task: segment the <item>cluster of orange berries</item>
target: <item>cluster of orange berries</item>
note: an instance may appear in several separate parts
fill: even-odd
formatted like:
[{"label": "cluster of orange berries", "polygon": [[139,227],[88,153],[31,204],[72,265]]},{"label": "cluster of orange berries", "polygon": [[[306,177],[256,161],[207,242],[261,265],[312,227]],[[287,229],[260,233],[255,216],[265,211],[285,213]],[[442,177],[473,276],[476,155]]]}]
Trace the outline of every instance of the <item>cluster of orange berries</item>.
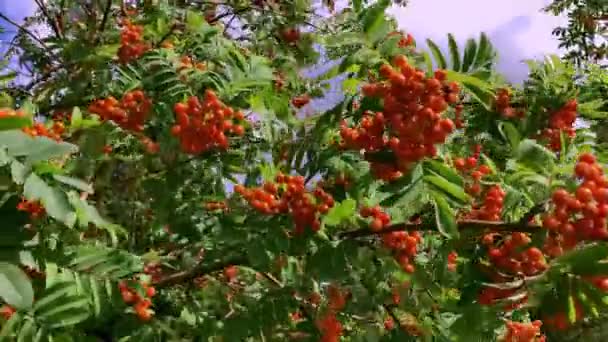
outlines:
[{"label": "cluster of orange berries", "polygon": [[574,248],[579,241],[588,240],[603,240],[608,239],[608,232],[605,219],[608,215],[608,181],[603,174],[602,167],[597,162],[595,157],[589,153],[582,153],[579,158],[574,170],[576,175],[582,181],[573,195],[564,189],[556,189],[552,195],[552,201],[554,205],[553,211],[543,217],[543,227],[558,234],[552,234],[548,239],[547,253],[553,256],[561,255],[562,251]]},{"label": "cluster of orange berries", "polygon": [[9,320],[16,311],[16,309],[9,305],[2,305],[4,306],[0,307],[0,316],[2,316],[5,320]]},{"label": "cluster of orange berries", "polygon": [[503,204],[506,193],[499,185],[494,185],[488,189],[485,195],[483,202],[480,206],[474,206],[472,211],[469,213],[468,218],[472,219],[476,219],[490,221],[498,221],[500,220],[503,207]]},{"label": "cluster of orange berries", "polygon": [[161,266],[159,263],[153,262],[155,263],[149,263],[144,266],[143,272],[151,277],[152,282],[154,282],[158,281],[162,277],[163,271]]},{"label": "cluster of orange berries", "polygon": [[367,218],[371,217],[372,219],[369,225],[370,229],[375,232],[381,231],[384,228],[390,224],[390,217],[387,213],[383,212],[380,206],[369,207],[365,206],[360,209],[360,214],[363,218]]},{"label": "cluster of orange berries", "polygon": [[339,289],[338,287],[331,285],[328,289],[328,306],[327,311],[321,319],[317,321],[317,326],[322,335],[320,342],[338,342],[342,333],[343,328],[341,323],[337,318],[337,313],[343,309],[346,304],[347,293]]},{"label": "cluster of orange berries", "polygon": [[570,138],[574,138],[576,135],[574,125],[577,115],[577,102],[575,98],[567,102],[562,108],[552,113],[549,119],[549,127],[542,132],[542,136],[548,140],[549,148],[555,151],[559,151],[561,148],[561,132],[563,132]]},{"label": "cluster of orange berries", "polygon": [[8,108],[0,108],[0,119],[4,118],[13,117],[24,117],[25,115],[25,113],[21,110],[15,110]]},{"label": "cluster of orange berries", "polygon": [[225,201],[209,201],[211,202],[206,202],[204,205],[205,209],[209,211],[224,210],[228,209],[227,208],[227,205]]},{"label": "cluster of orange berries", "polygon": [[449,253],[447,259],[447,268],[450,272],[454,272],[457,270],[458,254],[457,252],[453,251]]},{"label": "cluster of orange berries", "polygon": [[31,127],[23,127],[22,130],[25,133],[33,137],[42,136],[58,141],[60,141],[62,135],[65,131],[65,125],[60,121],[54,121],[50,129],[46,127],[43,123],[38,122],[34,123]]},{"label": "cluster of orange berries", "polygon": [[197,97],[190,97],[186,103],[179,103],[175,104],[174,109],[177,123],[172,127],[171,133],[179,139],[182,151],[189,154],[199,154],[215,148],[220,149],[226,149],[230,146],[227,134],[233,134],[241,137],[245,131],[245,127],[241,124],[244,119],[244,114],[240,111],[235,111],[231,108],[220,101],[215,93],[208,89],[205,93],[202,103]]},{"label": "cluster of orange berries", "polygon": [[238,267],[234,265],[232,265],[225,268],[223,273],[225,278],[228,282],[233,282],[236,278],[238,274]]},{"label": "cluster of orange berries", "polygon": [[133,289],[129,288],[125,281],[121,281],[119,284],[119,289],[120,289],[123,300],[126,304],[133,305],[135,312],[139,319],[143,321],[147,321],[151,319],[153,312],[149,309],[152,305],[150,298],[155,297],[156,291],[154,287],[150,286],[146,283],[141,283],[144,291],[144,296],[142,296]]},{"label": "cluster of orange berries", "polygon": [[544,342],[547,338],[541,334],[540,329],[542,325],[542,321],[537,320],[531,323],[527,323],[508,321],[506,323],[507,332],[500,341],[503,342]]},{"label": "cluster of orange berries", "polygon": [[413,45],[414,41],[414,37],[410,34],[405,35],[401,32],[397,31],[393,31],[388,34],[387,37],[395,36],[399,36],[401,37],[398,43],[398,47],[402,48]]},{"label": "cluster of orange berries", "polygon": [[[571,324],[567,313],[563,312],[558,312],[543,318],[543,323],[549,328],[560,331],[563,331],[569,328]],[[575,316],[575,321],[579,321],[583,319],[585,315],[584,312],[583,307],[579,301],[576,299],[574,300]]]},{"label": "cluster of orange berries", "polygon": [[456,128],[459,129],[463,128],[464,126],[464,122],[462,116],[462,114],[464,107],[462,104],[457,104],[454,108],[455,112],[454,123]]},{"label": "cluster of orange berries", "polygon": [[136,132],[143,132],[145,121],[149,115],[152,105],[151,100],[140,90],[135,90],[124,94],[120,101],[111,96],[105,99],[101,99],[94,102],[89,106],[88,110],[92,113],[99,115],[102,120],[108,121],[112,121],[124,129]]},{"label": "cluster of orange berries", "polygon": [[319,216],[328,212],[330,208],[334,206],[334,198],[318,186],[312,193],[305,188],[305,179],[301,176],[291,176],[280,174],[275,179],[276,183],[270,182],[265,183],[262,187],[248,189],[241,185],[235,186],[235,191],[246,199],[249,204],[255,209],[260,212],[268,215],[284,213],[290,213],[294,221],[296,234],[302,234],[306,228],[310,228],[313,232],[317,232],[320,228],[320,221]]},{"label": "cluster of orange berries", "polygon": [[586,280],[590,282],[592,284],[598,289],[604,292],[608,292],[608,276],[602,275],[600,276],[592,276],[587,278]]},{"label": "cluster of orange berries", "polygon": [[306,95],[299,96],[292,98],[291,102],[294,107],[299,109],[300,108],[304,107],[306,105],[310,102],[310,96]]},{"label": "cluster of orange berries", "polygon": [[180,65],[177,71],[181,71],[187,69],[195,68],[198,70],[202,71],[206,70],[206,66],[205,63],[201,62],[193,62],[192,58],[188,56],[182,56],[180,60]]},{"label": "cluster of orange berries", "polygon": [[[403,269],[405,271],[409,273],[413,273],[415,268],[411,261],[417,252],[417,245],[422,241],[422,237],[420,233],[416,231],[412,232],[402,231],[393,231],[382,235],[383,245],[394,252],[395,259]],[[379,206],[371,207],[362,207],[360,211],[361,216],[365,218],[371,217],[370,229],[376,232],[381,231],[390,224],[390,217],[387,213],[383,212]]]},{"label": "cluster of orange berries", "polygon": [[129,20],[127,19],[122,22],[123,28],[121,32],[121,45],[118,51],[118,56],[121,63],[127,63],[142,56],[147,51],[150,49],[150,45],[143,40],[143,26],[134,24]]},{"label": "cluster of orange berries", "polygon": [[[445,142],[447,137],[455,128],[454,122],[448,118],[442,118],[442,113],[452,104],[458,101],[459,86],[455,83],[446,81],[447,73],[443,70],[437,70],[433,78],[426,78],[425,73],[411,66],[404,55],[395,56],[394,63],[396,69],[386,63],[380,69],[380,75],[387,81],[367,84],[362,89],[364,97],[381,98],[385,109],[377,113],[365,112],[361,122],[355,127],[350,129],[344,121],[341,126],[341,147],[345,148],[365,151],[366,157],[370,162],[370,166],[375,177],[389,181],[396,180],[415,163],[426,157],[434,157],[437,152],[435,145]],[[393,152],[396,160],[392,162],[370,160],[370,154],[388,149]]]},{"label": "cluster of orange berries", "polygon": [[45,209],[39,201],[28,201],[28,200],[24,198],[23,197],[21,201],[17,206],[17,210],[27,212],[29,213],[31,218],[34,219],[40,218],[45,215],[46,212]]},{"label": "cluster of orange berries", "polygon": [[470,177],[473,181],[467,186],[466,191],[471,195],[477,195],[481,193],[481,186],[480,182],[483,177],[488,175],[491,173],[491,169],[486,165],[479,165],[478,167],[478,162],[481,151],[481,145],[474,145],[474,151],[473,155],[467,158],[457,158],[453,160],[453,164],[456,169],[462,174]]},{"label": "cluster of orange berries", "polygon": [[[536,247],[524,248],[531,243],[531,239],[527,234],[520,232],[515,232],[503,239],[502,243],[499,248],[493,245],[493,241],[488,246],[490,259],[494,265],[503,271],[513,274],[523,274],[527,276],[535,275],[547,269],[548,265],[542,251]],[[485,239],[484,242],[490,242],[490,239]]]},{"label": "cluster of orange berries", "polygon": [[301,35],[299,29],[295,28],[291,27],[293,28],[288,28],[281,31],[281,36],[285,42],[289,44],[293,44],[297,42],[300,39]]},{"label": "cluster of orange berries", "polygon": [[521,118],[525,115],[524,111],[520,110],[516,111],[516,109],[512,107],[510,103],[511,99],[511,94],[509,90],[504,88],[498,90],[495,99],[495,110],[499,113],[505,118],[512,118],[517,117]]}]

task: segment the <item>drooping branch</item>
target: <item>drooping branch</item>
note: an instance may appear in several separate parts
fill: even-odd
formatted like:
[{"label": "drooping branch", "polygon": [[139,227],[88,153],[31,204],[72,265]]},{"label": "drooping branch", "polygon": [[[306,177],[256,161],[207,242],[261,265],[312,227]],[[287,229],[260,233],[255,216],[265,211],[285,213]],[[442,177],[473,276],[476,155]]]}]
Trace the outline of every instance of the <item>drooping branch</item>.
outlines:
[{"label": "drooping branch", "polygon": [[[498,221],[468,220],[463,220],[458,222],[458,230],[473,229],[497,232],[524,232],[528,233],[537,232],[541,227],[537,225],[526,225],[519,223],[509,223]],[[391,225],[380,231],[373,231],[368,228],[364,228],[340,233],[338,236],[343,239],[364,237],[384,234],[397,231],[424,231],[433,230],[436,228],[431,224],[424,224],[403,223]]]},{"label": "drooping branch", "polygon": [[202,262],[196,266],[190,269],[168,275],[154,282],[154,286],[159,288],[187,282],[204,275],[221,270],[232,265],[237,265],[246,263],[247,260],[245,256],[240,255],[236,255],[221,260],[217,260],[211,263]]}]

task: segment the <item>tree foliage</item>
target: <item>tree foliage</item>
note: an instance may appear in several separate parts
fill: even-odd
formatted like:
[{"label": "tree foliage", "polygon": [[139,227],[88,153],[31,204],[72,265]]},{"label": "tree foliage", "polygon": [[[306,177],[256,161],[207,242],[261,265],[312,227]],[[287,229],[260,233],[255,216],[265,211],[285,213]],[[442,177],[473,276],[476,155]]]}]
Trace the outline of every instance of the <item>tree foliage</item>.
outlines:
[{"label": "tree foliage", "polygon": [[[33,72],[28,84],[9,82],[14,75],[2,72],[0,123],[0,214],[3,224],[0,254],[1,339],[23,341],[365,341],[538,341],[575,336],[607,312],[608,182],[602,171],[608,156],[592,130],[573,124],[578,117],[600,121],[606,114],[597,85],[605,78],[599,69],[577,78],[578,68],[554,56],[530,63],[530,78],[521,86],[509,85],[493,66],[498,55],[485,33],[460,47],[451,34],[447,53],[428,40],[429,51],[419,50],[413,36],[396,30],[396,23],[386,12],[392,1],[350,1],[345,9],[337,12],[332,1],[141,1],[134,4],[114,0],[82,1],[38,1],[39,10],[19,28],[9,55],[17,55],[21,66]],[[329,110],[316,110],[328,82],[340,82],[344,95]],[[306,76],[305,69],[336,57],[324,73]],[[49,26],[49,36],[38,36],[36,25]]]}]

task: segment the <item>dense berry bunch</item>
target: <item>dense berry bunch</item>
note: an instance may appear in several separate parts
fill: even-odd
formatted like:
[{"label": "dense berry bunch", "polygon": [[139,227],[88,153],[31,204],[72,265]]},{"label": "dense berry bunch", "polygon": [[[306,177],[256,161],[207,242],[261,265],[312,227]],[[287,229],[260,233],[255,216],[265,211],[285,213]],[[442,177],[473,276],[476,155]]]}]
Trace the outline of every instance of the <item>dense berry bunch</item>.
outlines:
[{"label": "dense berry bunch", "polygon": [[211,201],[204,203],[204,205],[205,209],[209,211],[224,210],[228,209],[227,208],[227,205],[225,201]]},{"label": "dense berry bunch", "polygon": [[476,144],[474,147],[473,155],[467,158],[457,158],[453,160],[453,165],[459,172],[465,176],[468,184],[466,188],[467,193],[474,196],[479,195],[482,189],[480,182],[483,177],[488,175],[491,173],[491,169],[486,165],[478,165],[479,158],[481,153],[481,145]]},{"label": "dense berry bunch", "polygon": [[498,90],[496,95],[494,104],[495,106],[495,110],[500,113],[502,117],[506,118],[523,117],[525,113],[521,110],[517,110],[511,106],[511,92],[507,89],[503,88]]},{"label": "dense berry bunch", "polygon": [[102,120],[108,121],[112,121],[124,129],[136,132],[142,132],[144,129],[144,125],[152,107],[152,103],[141,90],[136,90],[124,94],[120,101],[113,97],[98,100],[91,104],[88,109],[92,113],[99,115]]},{"label": "dense berry bunch", "polygon": [[202,71],[206,70],[206,66],[205,63],[201,62],[193,62],[192,58],[188,56],[183,56],[180,60],[180,65],[178,69],[178,71],[180,71],[188,69],[195,68],[200,71]]},{"label": "dense berry bunch", "polygon": [[390,224],[390,217],[387,213],[383,212],[380,206],[371,207],[363,206],[360,211],[360,215],[364,218],[372,218],[372,219],[369,225],[370,229],[376,232],[381,230]]},{"label": "dense berry bunch", "polygon": [[[422,238],[419,232],[393,231],[382,234],[382,240],[385,247],[393,251],[395,259],[403,269],[405,272],[412,273],[415,269],[412,260],[417,252],[417,245],[421,242]],[[369,225],[371,230],[378,232],[382,230],[390,224],[390,217],[387,213],[383,212],[379,206],[371,207],[362,207],[360,211],[361,216],[365,218],[372,218],[372,219]]]},{"label": "dense berry bunch", "polygon": [[504,273],[515,274],[522,274],[528,276],[535,275],[547,269],[548,266],[541,250],[535,247],[524,248],[530,244],[531,239],[527,234],[519,232],[515,232],[502,239],[500,246],[492,245],[489,246],[489,256],[492,263]]},{"label": "dense berry bunch", "polygon": [[320,342],[336,342],[340,341],[340,337],[342,334],[342,324],[337,318],[337,313],[343,309],[346,304],[347,293],[346,293],[333,285],[328,288],[328,297],[329,297],[327,310],[322,318],[317,321],[317,326],[322,335]]},{"label": "dense berry bunch", "polygon": [[230,146],[227,134],[233,134],[241,137],[245,133],[245,128],[242,124],[244,119],[244,114],[240,111],[235,111],[231,108],[220,101],[215,93],[211,90],[207,90],[202,102],[196,97],[190,97],[186,103],[179,103],[175,104],[174,109],[177,124],[172,127],[172,134],[178,138],[183,152],[191,154],[199,154],[212,149],[226,149]]},{"label": "dense berry bunch", "polygon": [[129,288],[127,282],[123,281],[119,283],[119,287],[124,302],[127,304],[133,305],[135,312],[140,320],[147,321],[151,319],[153,312],[149,309],[152,305],[150,298],[154,297],[156,293],[155,288],[150,286],[146,283],[141,283],[144,293],[142,297],[135,289]]},{"label": "dense berry bunch", "polygon": [[235,186],[235,191],[244,197],[253,208],[264,214],[271,215],[283,213],[290,213],[293,219],[295,226],[295,233],[300,234],[304,232],[306,228],[310,228],[314,233],[320,229],[320,224],[319,215],[327,213],[334,204],[333,197],[318,186],[313,192],[309,192],[305,187],[303,176],[290,176],[279,174],[276,178],[276,183],[270,182],[266,183],[261,187],[248,189],[241,185]]},{"label": "dense berry bunch", "polygon": [[4,306],[0,307],[0,316],[2,316],[5,320],[9,320],[13,315],[15,312],[16,314],[16,309],[9,305],[2,305]]},{"label": "dense berry bunch", "polygon": [[118,56],[121,63],[127,63],[138,58],[151,48],[144,40],[143,35],[143,26],[134,24],[129,20],[123,20],[123,28],[121,34],[121,45],[118,51]]},{"label": "dense berry bunch", "polygon": [[462,116],[462,114],[464,107],[462,104],[457,104],[454,108],[455,117],[454,119],[454,123],[456,128],[459,129],[464,127],[464,122]]},{"label": "dense berry bunch", "polygon": [[163,272],[162,268],[160,263],[159,263],[153,262],[155,263],[149,263],[145,265],[143,270],[145,274],[149,275],[151,278],[153,282],[155,282],[161,279]]},{"label": "dense berry bunch", "polygon": [[301,34],[299,30],[300,29],[295,28],[291,27],[293,28],[288,28],[284,29],[281,33],[281,38],[282,36],[283,40],[289,44],[295,44],[300,38]]},{"label": "dense berry bunch", "polygon": [[545,337],[541,335],[540,328],[542,326],[542,322],[539,320],[529,323],[525,323],[509,321],[506,322],[506,326],[507,330],[504,336],[501,340],[501,342],[545,342]]},{"label": "dense berry bunch", "polygon": [[0,119],[4,118],[13,117],[24,117],[25,115],[25,113],[21,110],[15,110],[8,108],[0,108]]},{"label": "dense berry bunch", "polygon": [[238,274],[238,267],[234,265],[232,265],[225,268],[223,273],[226,280],[227,281],[229,282],[233,282],[236,278]]},{"label": "dense berry bunch", "polygon": [[543,216],[543,227],[555,233],[549,237],[548,242],[547,253],[553,256],[561,254],[562,250],[569,250],[575,247],[579,241],[588,240],[603,240],[608,239],[608,232],[605,219],[608,215],[608,180],[604,177],[602,168],[596,161],[595,157],[589,153],[582,153],[575,167],[575,174],[582,181],[573,194],[563,189],[556,189],[551,197],[554,205],[553,211]]},{"label": "dense berry bunch", "polygon": [[24,198],[23,198],[19,204],[18,202],[17,209],[20,211],[28,212],[33,220],[42,217],[46,213],[45,209],[39,201],[29,201]]},{"label": "dense berry bunch", "polygon": [[[558,313],[553,313],[543,318],[543,322],[548,328],[561,331],[568,329],[571,325],[569,318],[567,313],[563,312],[556,312]],[[585,315],[582,304],[576,299],[574,300],[575,316],[575,321],[579,321],[583,319]]]},{"label": "dense berry bunch", "polygon": [[415,270],[413,263],[413,259],[417,253],[418,244],[422,241],[422,235],[417,231],[410,232],[402,231],[398,231],[396,232],[391,232],[383,235],[383,242],[384,246],[392,250],[393,250],[395,259],[404,271],[412,274]]},{"label": "dense berry bunch", "polygon": [[548,140],[549,148],[555,151],[559,151],[561,148],[561,132],[565,133],[567,137],[574,138],[576,134],[574,124],[577,114],[577,101],[574,99],[568,101],[564,106],[550,115],[548,124],[550,125],[542,132],[542,136]]},{"label": "dense berry bunch", "polygon": [[25,133],[33,137],[39,136],[43,136],[60,142],[62,134],[65,132],[65,125],[60,121],[54,121],[51,127],[47,128],[44,124],[39,122],[35,123],[30,127],[23,127],[22,130]]},{"label": "dense berry bunch", "polygon": [[387,35],[387,37],[396,36],[400,36],[400,39],[398,43],[398,46],[402,48],[413,45],[414,43],[414,39],[412,35],[410,34],[405,35],[401,32],[397,31],[393,31]]},{"label": "dense berry bunch", "polygon": [[[374,175],[378,178],[389,181],[397,179],[415,163],[426,157],[436,156],[436,144],[444,143],[448,135],[456,128],[451,119],[441,117],[449,104],[458,102],[458,84],[446,82],[446,71],[438,70],[433,78],[426,78],[425,73],[410,65],[405,56],[400,55],[395,58],[396,69],[389,65],[383,65],[380,69],[380,74],[385,81],[367,84],[362,89],[364,96],[383,99],[384,111],[376,113],[366,112],[358,125],[351,129],[344,121],[341,128],[342,148],[364,150]],[[396,157],[394,162],[379,162],[370,158],[373,153],[387,149],[392,151]]]},{"label": "dense berry bunch", "polygon": [[474,206],[472,211],[469,213],[468,218],[472,219],[476,219],[488,221],[498,221],[501,219],[501,215],[503,207],[503,204],[506,193],[499,185],[494,185],[488,189],[486,193],[483,201],[480,205]]},{"label": "dense berry bunch", "polygon": [[453,251],[449,253],[447,259],[447,269],[451,272],[455,272],[457,268],[458,258],[458,253],[454,251]]},{"label": "dense berry bunch", "polygon": [[294,107],[299,109],[300,108],[304,107],[306,105],[310,102],[310,97],[307,95],[301,95],[303,96],[299,96],[292,98],[291,102]]}]

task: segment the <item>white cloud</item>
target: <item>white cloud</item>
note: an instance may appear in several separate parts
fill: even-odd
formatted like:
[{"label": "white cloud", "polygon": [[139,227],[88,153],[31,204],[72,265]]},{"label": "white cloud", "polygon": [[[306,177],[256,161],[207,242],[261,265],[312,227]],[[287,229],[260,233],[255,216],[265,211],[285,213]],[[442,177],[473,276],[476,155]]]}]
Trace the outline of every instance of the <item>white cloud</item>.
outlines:
[{"label": "white cloud", "polygon": [[400,29],[410,32],[417,40],[419,46],[424,47],[426,38],[430,38],[445,48],[447,40],[446,33],[453,33],[461,45],[466,39],[479,36],[480,32],[486,32],[500,54],[499,70],[508,74],[512,80],[519,81],[525,76],[526,68],[521,62],[523,59],[540,58],[544,55],[559,52],[557,40],[551,35],[551,31],[556,27],[565,23],[567,19],[563,17],[555,17],[540,10],[548,4],[548,0],[512,0],[508,1],[490,0],[460,0],[456,1],[434,0],[411,0],[407,7],[393,7],[390,11],[398,20]]}]

